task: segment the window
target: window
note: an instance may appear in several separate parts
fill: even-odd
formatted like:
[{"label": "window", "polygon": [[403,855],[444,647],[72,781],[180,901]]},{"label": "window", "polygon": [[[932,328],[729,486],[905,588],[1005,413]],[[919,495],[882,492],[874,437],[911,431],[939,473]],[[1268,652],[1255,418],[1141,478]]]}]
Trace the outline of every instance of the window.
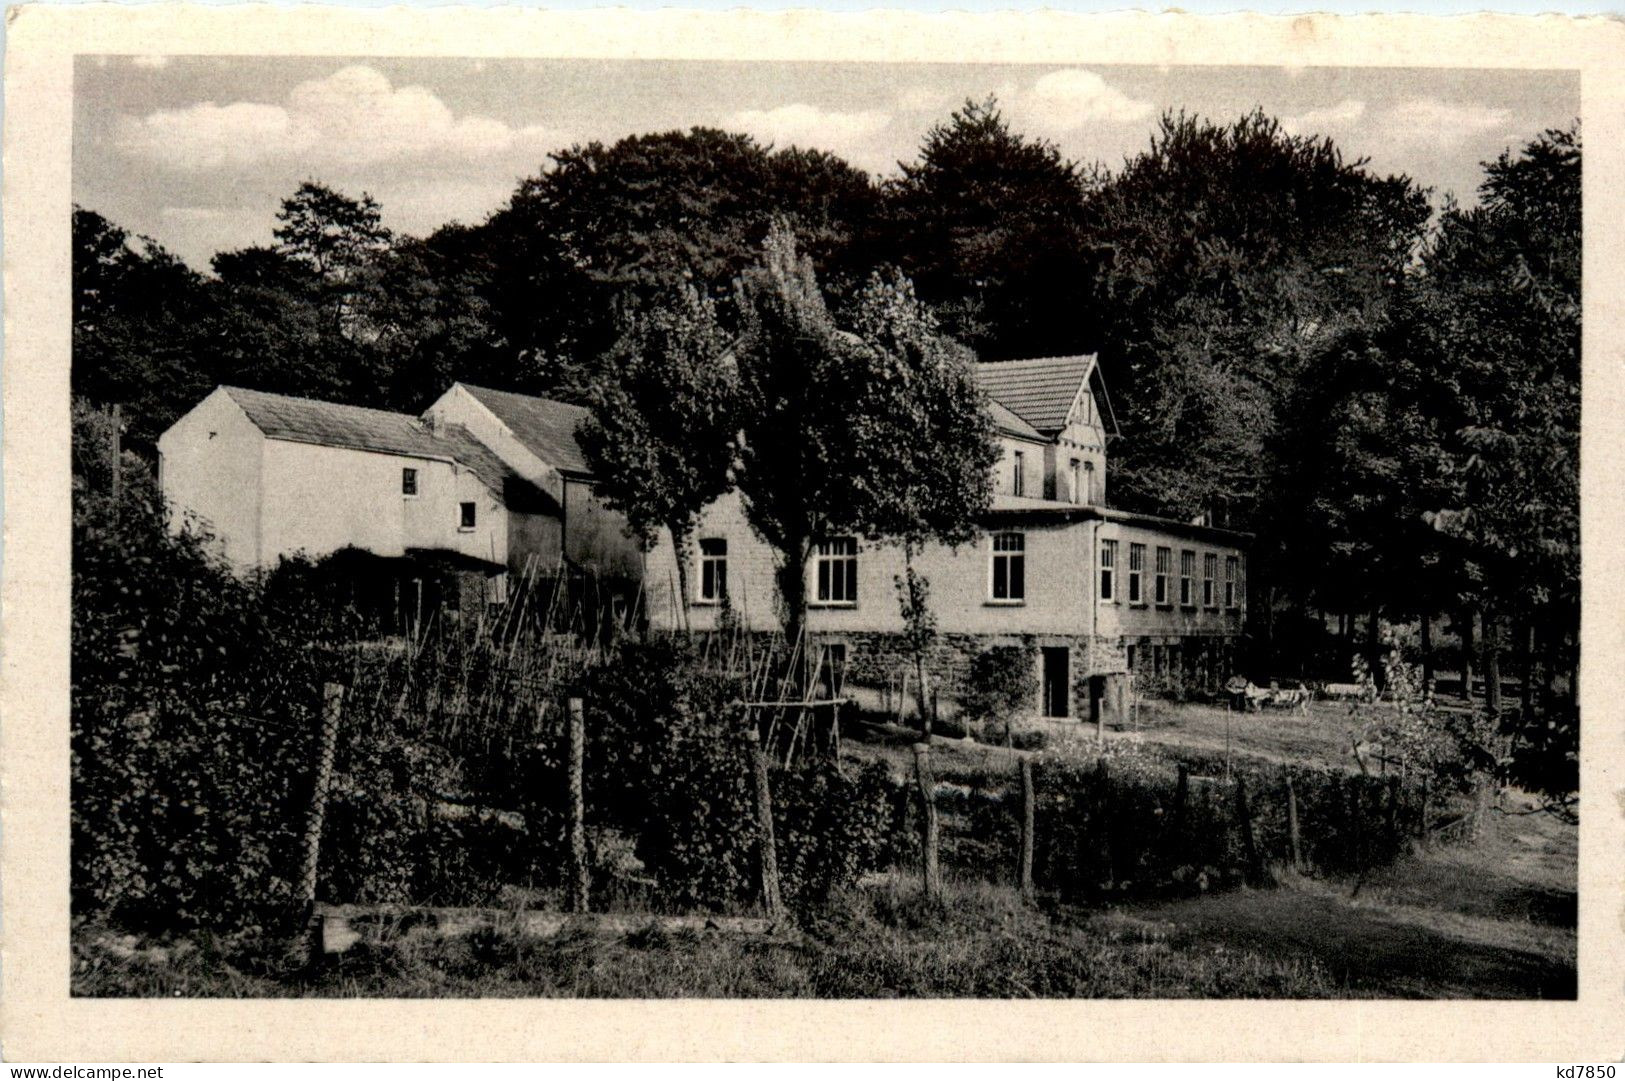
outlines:
[{"label": "window", "polygon": [[402,468],[401,491],[403,496],[412,497],[418,495],[418,469],[409,467]]},{"label": "window", "polygon": [[1024,534],[1017,532],[995,533],[992,538],[991,577],[990,595],[993,601],[1015,602],[1024,600]]},{"label": "window", "polygon": [[1012,495],[1019,496],[1024,495],[1024,470],[1025,456],[1024,451],[1013,451]]},{"label": "window", "polygon": [[1204,553],[1203,560],[1203,587],[1202,594],[1204,607],[1216,607],[1217,554],[1211,553]]},{"label": "window", "polygon": [[460,530],[467,531],[473,530],[476,526],[477,515],[476,504],[472,502],[460,502]]},{"label": "window", "polygon": [[853,537],[838,537],[818,542],[815,552],[816,590],[815,595],[816,603],[834,605],[855,605],[857,601],[857,542]]},{"label": "window", "polygon": [[1129,553],[1129,563],[1127,584],[1128,588],[1128,601],[1132,604],[1143,603],[1142,582],[1145,548],[1143,544],[1131,543]]},{"label": "window", "polygon": [[1100,601],[1114,601],[1114,581],[1117,546],[1117,540],[1102,540],[1100,552]]},{"label": "window", "polygon": [[1084,462],[1083,493],[1083,503],[1092,504],[1096,501],[1095,489],[1094,466],[1093,462]]},{"label": "window", "polygon": [[720,603],[727,594],[727,540],[722,538],[703,538],[699,541],[700,557],[700,582],[699,601],[703,603]]},{"label": "window", "polygon": [[1171,548],[1159,546],[1156,551],[1154,594],[1155,603],[1159,605],[1165,605],[1170,603],[1169,587],[1172,570]]},{"label": "window", "polygon": [[1185,606],[1194,606],[1194,591],[1195,557],[1196,553],[1192,550],[1181,550],[1180,580],[1180,605]]},{"label": "window", "polygon": [[1239,564],[1239,559],[1235,556],[1227,556],[1225,560],[1225,575],[1224,596],[1226,608],[1236,608],[1238,604],[1238,595],[1237,591]]},{"label": "window", "polygon": [[1070,496],[1073,503],[1083,503],[1087,501],[1082,486],[1082,478],[1081,463],[1079,459],[1073,458],[1070,462]]}]

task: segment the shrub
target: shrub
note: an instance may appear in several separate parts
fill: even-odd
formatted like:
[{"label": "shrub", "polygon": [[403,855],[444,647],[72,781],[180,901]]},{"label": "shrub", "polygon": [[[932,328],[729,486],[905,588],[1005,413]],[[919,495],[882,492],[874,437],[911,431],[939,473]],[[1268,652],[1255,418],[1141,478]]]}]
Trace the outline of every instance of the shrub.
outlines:
[{"label": "shrub", "polygon": [[963,704],[966,716],[974,720],[1006,720],[1013,714],[1030,710],[1032,703],[1032,676],[1035,660],[1032,650],[1021,646],[993,646],[983,651],[972,660]]},{"label": "shrub", "polygon": [[782,890],[786,903],[802,914],[827,902],[831,896],[855,885],[861,875],[882,869],[890,863],[893,785],[884,765],[878,764],[843,771],[830,762],[819,762],[773,773],[772,781],[775,835]]}]

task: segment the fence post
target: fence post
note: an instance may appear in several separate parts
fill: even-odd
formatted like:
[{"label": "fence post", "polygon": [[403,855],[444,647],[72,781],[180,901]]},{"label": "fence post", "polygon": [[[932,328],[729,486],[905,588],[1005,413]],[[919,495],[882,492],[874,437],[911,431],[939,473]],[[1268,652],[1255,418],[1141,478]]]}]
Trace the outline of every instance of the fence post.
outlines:
[{"label": "fence post", "polygon": [[922,864],[924,888],[927,898],[935,900],[941,897],[941,882],[938,858],[938,819],[934,796],[934,781],[931,774],[929,758],[929,745],[917,742],[913,747],[917,788],[921,803],[922,839]]},{"label": "fence post", "polygon": [[1173,823],[1174,844],[1177,852],[1175,868],[1184,864],[1187,853],[1186,823],[1189,794],[1189,772],[1187,764],[1179,763],[1177,769],[1177,777]]},{"label": "fence post", "polygon": [[761,746],[757,730],[751,725],[745,733],[753,771],[758,832],[758,850],[764,907],[770,919],[778,919],[782,914],[782,900],[777,860],[770,786],[765,753]]},{"label": "fence post", "polygon": [[336,753],[336,740],[345,689],[341,684],[330,682],[323,687],[322,724],[310,806],[303,846],[299,896],[307,919],[314,914],[319,861],[320,840],[324,825],[326,800]]},{"label": "fence post", "polygon": [[1399,835],[1398,814],[1399,803],[1401,798],[1401,781],[1399,775],[1389,775],[1389,789],[1386,810],[1385,830],[1387,835],[1384,840],[1384,846],[1394,845],[1397,852]]},{"label": "fence post", "polygon": [[585,732],[583,699],[570,697],[568,705],[566,761],[568,774],[567,788],[566,839],[569,864],[566,882],[566,908],[573,913],[588,912],[589,883],[584,825],[584,754]]},{"label": "fence post", "polygon": [[1428,815],[1430,792],[1429,778],[1424,774],[1420,786],[1420,803],[1417,816],[1416,837],[1425,844],[1428,839]]},{"label": "fence post", "polygon": [[1021,826],[1019,876],[1019,888],[1024,901],[1031,902],[1034,896],[1033,873],[1035,838],[1035,790],[1032,761],[1024,756],[1020,763],[1020,776],[1023,808]]},{"label": "fence post", "polygon": [[1094,798],[1096,841],[1095,849],[1097,868],[1097,885],[1115,883],[1114,854],[1110,821],[1110,779],[1106,760],[1103,756],[1097,759]]},{"label": "fence post", "polygon": [[1297,799],[1294,784],[1289,776],[1286,782],[1289,837],[1293,870],[1302,870],[1301,840]]},{"label": "fence post", "polygon": [[1247,798],[1244,777],[1236,776],[1236,809],[1242,832],[1243,850],[1249,879],[1255,883],[1262,879],[1262,868],[1255,839],[1250,809]]}]

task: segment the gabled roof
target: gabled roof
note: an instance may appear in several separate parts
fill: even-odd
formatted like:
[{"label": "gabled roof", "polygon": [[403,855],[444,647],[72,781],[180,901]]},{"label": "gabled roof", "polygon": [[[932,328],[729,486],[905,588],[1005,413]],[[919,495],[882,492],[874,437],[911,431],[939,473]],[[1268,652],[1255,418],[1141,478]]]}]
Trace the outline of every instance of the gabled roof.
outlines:
[{"label": "gabled roof", "polygon": [[453,462],[471,471],[492,491],[505,496],[512,485],[530,486],[461,425],[448,425],[434,431],[417,416],[242,388],[226,386],[221,388],[243,411],[250,421],[271,439]]},{"label": "gabled roof", "polygon": [[1080,355],[983,362],[975,366],[977,382],[988,396],[1018,416],[1043,435],[1052,435],[1065,427],[1068,414],[1086,382],[1099,394],[1109,432],[1114,426],[1097,369],[1095,353]]},{"label": "gabled roof", "polygon": [[462,388],[493,413],[527,449],[550,465],[563,472],[590,476],[590,470],[575,436],[576,427],[590,414],[587,408],[544,398],[459,383]]}]

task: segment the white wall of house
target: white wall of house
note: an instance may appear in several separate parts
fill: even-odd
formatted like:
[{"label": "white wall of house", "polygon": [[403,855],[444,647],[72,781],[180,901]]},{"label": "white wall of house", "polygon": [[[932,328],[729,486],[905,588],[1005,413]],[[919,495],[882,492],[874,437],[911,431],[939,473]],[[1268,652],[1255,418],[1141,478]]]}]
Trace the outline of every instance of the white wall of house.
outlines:
[{"label": "white wall of house", "polygon": [[425,410],[423,417],[437,423],[458,424],[464,426],[486,447],[520,476],[562,503],[564,499],[562,475],[554,465],[544,461],[528,449],[506,425],[482,403],[459,384],[455,384]]},{"label": "white wall of house", "polygon": [[264,436],[226,392],[217,389],[181,418],[159,438],[161,489],[170,509],[171,529],[203,529],[214,535],[216,551],[241,572],[261,564],[261,501]]},{"label": "white wall of house", "polygon": [[[915,558],[915,569],[929,579],[931,604],[942,633],[1079,635],[1092,633],[1093,597],[1089,591],[1093,521],[1058,525],[1012,524],[1007,530],[1023,535],[1025,594],[1018,603],[992,597],[992,532],[956,549],[933,544]],[[698,549],[701,538],[727,540],[727,580],[731,606],[747,628],[762,630],[778,629],[777,552],[758,538],[745,518],[739,494],[732,492],[706,510],[689,551],[690,627],[700,630],[716,627],[722,606],[701,599],[702,578]],[[895,582],[905,566],[900,546],[858,542],[856,602],[823,604],[816,599],[816,554],[808,569],[808,628],[815,632],[901,632],[903,625]],[[684,616],[677,603],[677,569],[669,535],[663,535],[647,559],[646,595],[650,622],[657,628],[680,628]]]},{"label": "white wall of house", "polygon": [[[409,547],[446,549],[502,564],[507,563],[508,516],[500,498],[469,470],[449,462],[271,439],[265,442],[261,522],[261,561],[268,565],[281,556],[302,553],[314,559],[350,545],[388,557],[399,556]],[[418,469],[418,495],[409,497],[402,492],[402,469]],[[466,530],[460,526],[460,503],[475,503],[475,527]]]}]

